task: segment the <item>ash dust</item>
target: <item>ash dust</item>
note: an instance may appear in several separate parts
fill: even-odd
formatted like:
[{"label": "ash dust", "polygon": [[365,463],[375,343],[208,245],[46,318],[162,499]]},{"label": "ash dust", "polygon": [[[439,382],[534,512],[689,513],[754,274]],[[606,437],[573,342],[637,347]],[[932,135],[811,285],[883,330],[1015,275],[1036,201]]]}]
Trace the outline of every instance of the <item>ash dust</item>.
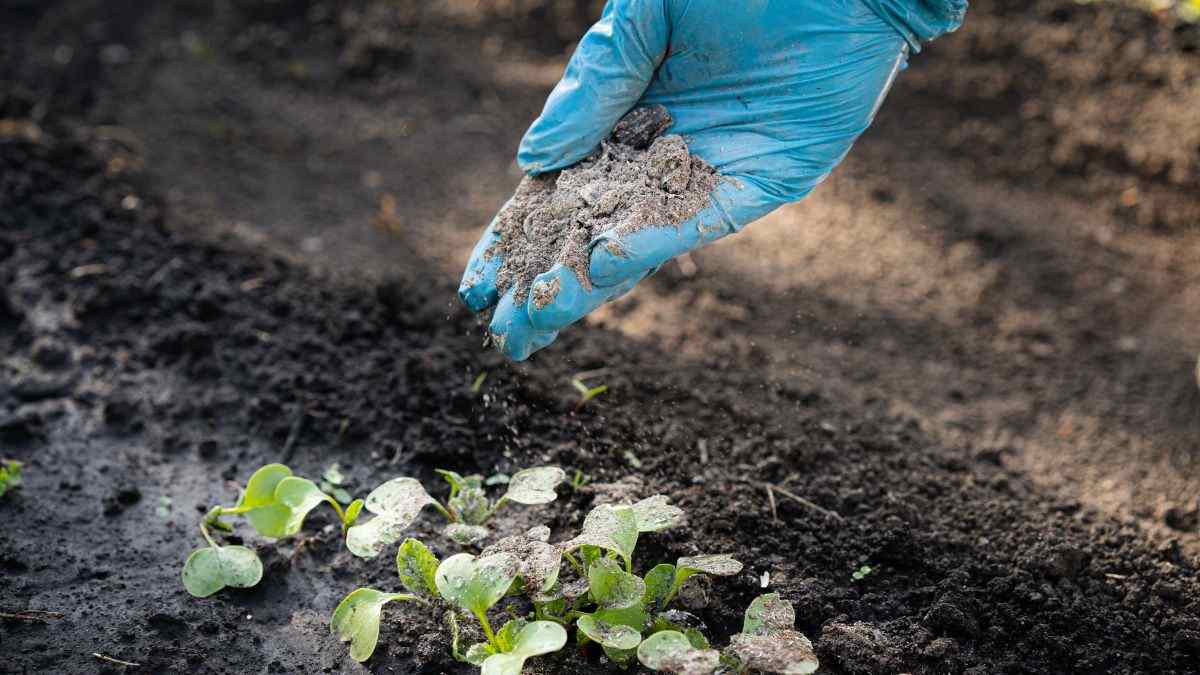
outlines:
[{"label": "ash dust", "polygon": [[[503,260],[497,275],[497,289],[502,295],[514,287],[517,304],[527,301],[534,278],[560,262],[574,271],[584,289],[591,289],[589,269],[590,244],[595,237],[611,229],[623,234],[652,226],[677,225],[696,215],[710,203],[710,196],[721,178],[713,167],[690,153],[682,136],[661,134],[671,125],[670,115],[660,106],[633,110],[615,126],[613,136],[584,161],[562,171],[523,178],[510,202],[499,215],[496,226],[497,241],[484,254],[488,259],[498,256]],[[541,308],[552,302],[559,289],[555,288],[535,294],[535,303]]]}]

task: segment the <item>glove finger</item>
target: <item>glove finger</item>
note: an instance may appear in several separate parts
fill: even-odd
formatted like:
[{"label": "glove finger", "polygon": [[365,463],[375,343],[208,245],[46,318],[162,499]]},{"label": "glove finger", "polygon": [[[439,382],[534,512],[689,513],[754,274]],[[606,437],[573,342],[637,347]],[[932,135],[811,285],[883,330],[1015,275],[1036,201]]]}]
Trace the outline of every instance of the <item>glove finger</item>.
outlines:
[{"label": "glove finger", "polygon": [[747,224],[765,215],[782,204],[784,200],[774,198],[749,179],[730,179],[722,182],[712,196],[710,205],[695,216],[677,225],[652,226],[632,231],[624,231],[614,228],[596,237],[591,244],[590,263],[590,276],[593,283],[599,287],[618,285],[632,278],[638,278],[676,256],[739,231]]},{"label": "glove finger", "polygon": [[592,152],[613,127],[641,98],[666,54],[670,35],[670,25],[665,2],[640,0],[610,0],[601,18],[583,37],[569,62],[563,77],[548,98],[543,112],[526,133],[518,153],[518,164],[528,173],[535,174],[560,169],[578,162]]},{"label": "glove finger", "polygon": [[514,361],[524,361],[535,352],[553,342],[558,334],[553,331],[536,331],[532,325],[527,314],[525,303],[518,305],[515,301],[513,288],[508,290],[498,302],[489,327],[489,332],[498,351]]},{"label": "glove finger", "polygon": [[496,286],[496,276],[502,261],[498,255],[492,256],[485,255],[488,250],[500,237],[495,230],[498,216],[486,228],[474,248],[467,265],[458,290],[459,297],[472,312],[478,313],[496,304],[498,300],[498,294]]},{"label": "glove finger", "polygon": [[548,271],[538,276],[533,282],[527,307],[531,324],[537,331],[557,331],[577,321],[603,304],[616,298],[632,289],[645,275],[627,280],[616,286],[584,288],[574,271],[559,262]]}]

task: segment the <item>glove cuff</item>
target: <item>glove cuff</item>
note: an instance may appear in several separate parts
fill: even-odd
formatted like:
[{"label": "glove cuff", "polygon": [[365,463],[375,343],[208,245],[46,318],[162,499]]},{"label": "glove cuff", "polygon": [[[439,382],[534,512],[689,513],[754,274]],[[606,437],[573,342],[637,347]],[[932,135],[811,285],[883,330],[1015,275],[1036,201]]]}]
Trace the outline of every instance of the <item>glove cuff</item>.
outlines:
[{"label": "glove cuff", "polygon": [[864,3],[905,38],[914,53],[919,52],[923,43],[931,41],[942,35],[957,30],[964,20],[968,5],[968,0],[863,0]]}]

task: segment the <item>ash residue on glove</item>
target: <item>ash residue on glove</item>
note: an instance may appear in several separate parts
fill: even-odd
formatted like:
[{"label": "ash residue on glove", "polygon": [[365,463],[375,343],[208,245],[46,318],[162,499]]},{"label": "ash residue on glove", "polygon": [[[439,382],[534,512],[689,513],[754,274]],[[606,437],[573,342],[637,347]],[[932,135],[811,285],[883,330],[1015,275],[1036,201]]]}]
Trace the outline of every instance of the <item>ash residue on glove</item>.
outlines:
[{"label": "ash residue on glove", "polygon": [[[521,304],[527,299],[532,281],[559,261],[573,270],[585,288],[591,288],[589,273],[589,244],[594,237],[614,227],[625,233],[649,226],[676,225],[690,218],[706,207],[719,179],[716,169],[689,153],[682,136],[662,134],[673,122],[665,108],[658,106],[633,110],[615,126],[613,136],[588,158],[568,169],[523,179],[507,207],[499,214],[496,229],[498,240],[484,255],[503,258],[497,277],[497,290],[502,294],[515,287],[515,300]],[[553,300],[554,293],[542,293],[533,299],[541,307]]]}]

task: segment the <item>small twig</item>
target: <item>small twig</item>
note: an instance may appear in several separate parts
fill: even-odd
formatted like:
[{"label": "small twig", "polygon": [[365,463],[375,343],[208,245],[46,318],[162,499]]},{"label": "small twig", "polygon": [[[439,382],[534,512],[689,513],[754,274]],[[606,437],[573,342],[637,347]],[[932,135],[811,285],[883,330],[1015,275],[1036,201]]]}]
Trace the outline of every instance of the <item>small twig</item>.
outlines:
[{"label": "small twig", "polygon": [[0,612],[0,619],[4,619],[25,621],[47,623],[49,619],[59,619],[65,616],[63,613],[50,611],[36,610],[27,610],[16,612]]},{"label": "small twig", "polygon": [[290,428],[289,433],[282,451],[282,461],[286,463],[292,459],[297,441],[302,431],[304,422],[307,412],[302,403],[298,407]]},{"label": "small twig", "polygon": [[777,513],[777,503],[774,494],[774,492],[770,485],[764,485],[767,496],[773,523],[780,523]]},{"label": "small twig", "polygon": [[777,492],[781,495],[790,499],[802,505],[819,512],[840,522],[845,522],[844,517],[833,511],[820,506],[809,500],[799,496],[779,486],[768,484],[764,484],[771,492]]},{"label": "small twig", "polygon": [[91,654],[99,660],[127,667],[140,667],[141,664],[123,660],[107,656],[100,653],[95,652]]}]

